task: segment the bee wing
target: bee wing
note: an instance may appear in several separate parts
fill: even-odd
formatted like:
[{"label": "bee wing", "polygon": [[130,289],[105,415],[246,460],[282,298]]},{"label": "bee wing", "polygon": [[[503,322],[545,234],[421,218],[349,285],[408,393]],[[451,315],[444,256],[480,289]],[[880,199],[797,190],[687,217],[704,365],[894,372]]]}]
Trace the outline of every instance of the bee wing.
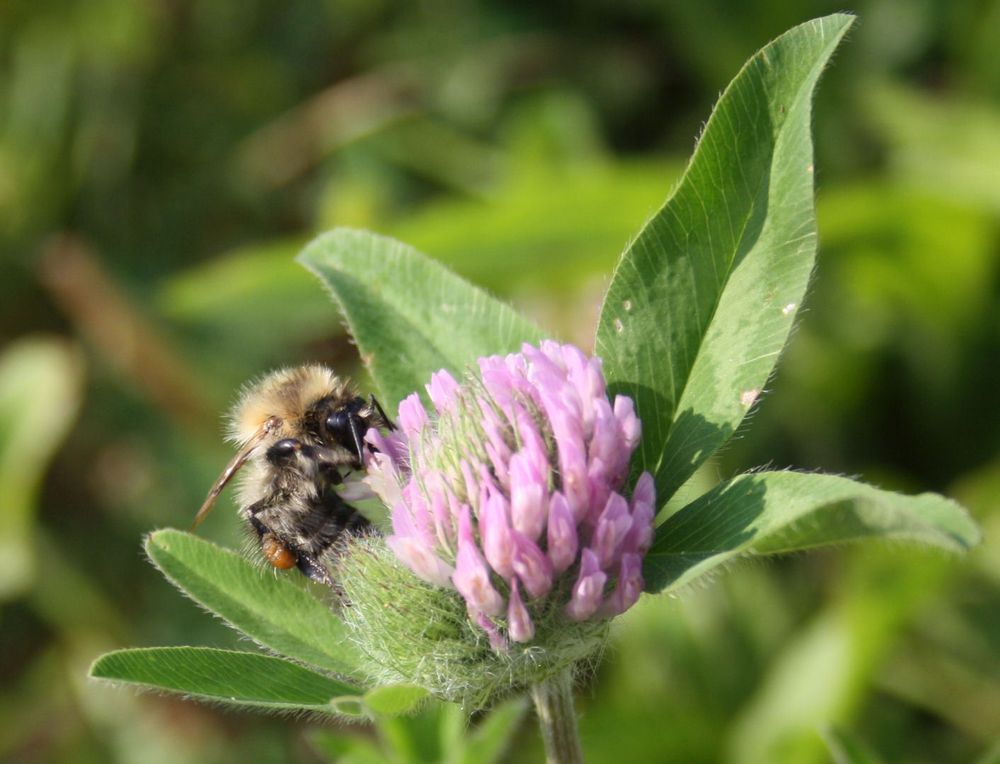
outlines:
[{"label": "bee wing", "polygon": [[254,434],[232,458],[211,488],[196,515],[189,529],[191,531],[195,530],[201,523],[213,507],[219,495],[230,480],[245,463],[257,448],[265,437],[281,426],[281,420],[276,417],[270,417]]}]

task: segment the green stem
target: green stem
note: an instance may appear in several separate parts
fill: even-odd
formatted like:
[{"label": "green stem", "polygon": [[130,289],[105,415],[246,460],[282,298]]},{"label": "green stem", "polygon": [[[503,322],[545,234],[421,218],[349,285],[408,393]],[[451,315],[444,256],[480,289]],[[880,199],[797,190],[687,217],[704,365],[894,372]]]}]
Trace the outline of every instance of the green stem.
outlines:
[{"label": "green stem", "polygon": [[548,764],[582,764],[583,758],[578,735],[573,693],[572,669],[565,669],[560,673],[541,683],[533,686],[531,691],[545,747]]}]

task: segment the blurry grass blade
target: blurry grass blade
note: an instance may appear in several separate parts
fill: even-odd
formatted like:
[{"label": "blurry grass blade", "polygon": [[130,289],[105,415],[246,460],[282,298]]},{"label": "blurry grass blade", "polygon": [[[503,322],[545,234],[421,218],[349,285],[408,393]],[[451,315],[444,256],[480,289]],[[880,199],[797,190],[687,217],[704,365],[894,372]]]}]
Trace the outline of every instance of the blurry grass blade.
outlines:
[{"label": "blurry grass blade", "polygon": [[857,738],[846,730],[836,726],[832,726],[823,731],[823,737],[834,764],[882,764],[882,760],[872,752]]},{"label": "blurry grass blade", "polygon": [[[422,703],[418,712],[405,715],[377,715],[374,721],[386,760],[392,762],[446,762],[446,753],[461,745],[468,718],[457,706],[437,699]],[[462,724],[458,734],[445,741],[442,735],[442,724],[447,724],[455,708],[461,716]]]},{"label": "blurry grass blade", "polygon": [[557,297],[579,300],[579,292],[605,277],[615,262],[615,252],[635,229],[637,222],[662,202],[664,184],[681,173],[678,163],[646,158],[642,161],[621,161],[574,166],[571,184],[562,169],[533,165],[531,176],[506,181],[494,191],[489,205],[463,197],[446,199],[418,210],[393,223],[390,234],[448,265],[476,284],[492,290],[534,294],[549,301]]},{"label": "blurry grass blade", "polygon": [[84,240],[74,236],[53,237],[45,246],[40,263],[39,273],[41,281],[78,330],[118,372],[126,377],[154,404],[196,431],[202,430],[214,411],[204,395],[195,373],[167,336],[150,321],[143,308],[136,303],[106,266],[102,257]]},{"label": "blurry grass blade", "polygon": [[47,621],[51,628],[67,634],[84,635],[97,628],[100,633],[119,643],[134,633],[120,606],[102,587],[92,571],[74,559],[74,541],[55,536],[42,527],[38,527],[35,532],[34,547],[40,559],[44,561],[44,575],[37,576],[26,598],[35,615]]},{"label": "blurry grass blade", "polygon": [[458,375],[480,355],[517,351],[522,342],[542,339],[542,331],[511,308],[406,245],[386,237],[362,231],[337,229],[314,240],[297,259],[319,277],[332,293],[385,402],[392,406],[412,392],[423,390],[433,372],[444,367]]},{"label": "blurry grass blade", "polygon": [[146,550],[150,558],[169,580],[202,605],[263,646],[294,659],[328,670],[350,676],[355,674],[358,658],[346,634],[346,629],[327,604],[286,578],[254,565],[236,553],[184,532],[168,529],[154,532],[146,540]]},{"label": "blurry grass blade", "polygon": [[[943,556],[914,555],[911,550],[879,550],[875,553],[859,549],[853,554],[840,556],[835,590],[830,600],[805,625],[783,638],[780,650],[771,656],[764,674],[757,679],[754,692],[742,705],[728,732],[726,760],[739,764],[770,764],[775,761],[827,761],[818,731],[834,725],[849,725],[868,704],[859,689],[877,685],[890,695],[913,704],[913,699],[887,678],[887,656],[894,651],[898,657],[888,660],[889,667],[899,665],[898,650],[893,650],[921,613],[942,612],[932,604],[949,585],[960,567]],[[914,667],[952,705],[966,694],[950,682],[944,682],[934,666],[924,659]],[[855,742],[853,754],[861,755],[860,744],[841,732],[841,743]],[[997,705],[977,695],[971,703],[989,708]],[[897,749],[893,761],[912,760]],[[934,709],[917,701],[915,705],[934,713]]]},{"label": "blurry grass blade", "polygon": [[385,130],[373,147],[382,156],[464,196],[483,196],[495,186],[497,174],[504,158],[500,151],[489,144],[475,139],[466,132],[454,128],[447,122],[425,115],[401,122],[389,130]]},{"label": "blurry grass blade", "polygon": [[254,188],[278,187],[290,182],[337,148],[377,131],[406,117],[415,111],[412,90],[420,85],[412,69],[404,66],[370,73],[338,82],[252,134],[238,146],[233,157],[234,168],[242,180]]},{"label": "blurry grass blade", "polygon": [[930,493],[907,497],[836,476],[776,471],[742,475],[716,487],[669,518],[658,528],[655,541],[645,561],[644,572],[648,591],[679,588],[738,556],[776,554],[869,538],[888,538],[917,542],[951,551],[964,551],[979,542],[979,531],[964,509],[949,499]]},{"label": "blurry grass blade", "polygon": [[90,675],[95,678],[137,685],[143,688],[175,693],[215,703],[276,711],[335,713],[330,700],[341,696],[354,694],[357,689],[336,680],[282,659],[258,654],[199,647],[162,647],[158,648],[128,649],[108,653],[97,659],[91,668]]},{"label": "blurry grass blade", "polygon": [[745,702],[727,732],[727,753],[724,760],[738,764],[771,764],[776,761],[789,762],[826,762],[824,742],[816,732],[832,722],[845,722],[853,706],[856,690],[871,680],[871,659],[885,643],[886,634],[880,626],[873,641],[869,634],[870,628],[848,603],[840,602],[825,607],[801,629],[791,636],[772,660],[751,697]]},{"label": "blurry grass blade", "polygon": [[847,15],[834,15],[793,28],[754,56],[724,92],[711,116],[680,185],[624,253],[616,269],[601,312],[596,345],[612,390],[634,397],[644,430],[638,467],[655,472],[659,496],[666,500],[734,431],[763,388],[790,331],[812,269],[816,246],[810,125],[812,93],[820,73],[853,19]]},{"label": "blurry grass blade", "polygon": [[976,760],[974,764],[1000,764],[1000,740],[998,740],[985,751],[983,755]]},{"label": "blurry grass blade", "polygon": [[[435,732],[439,750],[453,752],[452,760],[460,760],[465,748],[465,739],[470,727],[468,716],[459,704],[440,702],[436,705],[437,715]],[[428,708],[432,710],[436,707],[429,704]]]},{"label": "blurry grass blade", "polygon": [[527,699],[522,697],[499,704],[489,712],[467,736],[466,744],[461,756],[455,760],[460,764],[491,764],[499,760],[510,747],[519,726],[527,709]]},{"label": "blurry grass blade", "polygon": [[79,407],[83,374],[83,366],[79,355],[69,344],[55,339],[38,337],[22,340],[7,347],[0,357],[0,485],[2,492],[0,515],[0,602],[29,588],[35,572],[32,527],[38,488],[52,455],[65,435]]},{"label": "blurry grass blade", "polygon": [[223,376],[221,388],[228,388],[287,354],[288,348],[335,334],[338,328],[330,318],[329,302],[315,287],[315,282],[292,261],[304,242],[299,238],[291,238],[243,247],[173,274],[160,288],[156,296],[156,306],[164,316],[185,330],[192,348],[212,361],[213,373],[210,377]]},{"label": "blurry grass blade", "polygon": [[332,764],[386,764],[389,760],[382,752],[377,743],[369,739],[337,732],[327,731],[316,731],[309,739],[313,746],[319,754]]},{"label": "blurry grass blade", "polygon": [[427,691],[420,687],[412,685],[397,684],[380,686],[371,690],[364,695],[364,701],[368,708],[376,713],[392,716],[412,712],[428,697]]},{"label": "blurry grass blade", "polygon": [[869,117],[884,133],[883,140],[888,151],[891,171],[896,178],[950,203],[957,200],[994,212],[1000,210],[1000,114],[995,101],[972,101],[952,93],[947,96],[937,92],[930,94],[886,83],[877,83],[862,90],[862,102]]}]

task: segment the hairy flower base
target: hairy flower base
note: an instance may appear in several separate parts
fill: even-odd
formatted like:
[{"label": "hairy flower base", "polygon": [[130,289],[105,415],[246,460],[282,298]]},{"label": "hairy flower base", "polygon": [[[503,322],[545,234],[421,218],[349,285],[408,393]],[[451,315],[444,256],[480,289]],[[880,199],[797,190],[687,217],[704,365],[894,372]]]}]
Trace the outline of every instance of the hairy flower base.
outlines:
[{"label": "hairy flower base", "polygon": [[401,565],[380,537],[360,537],[352,541],[339,560],[336,576],[344,591],[346,603],[341,614],[352,633],[353,639],[368,659],[366,669],[375,684],[407,682],[421,686],[441,699],[460,703],[469,711],[485,708],[503,696],[545,680],[568,667],[595,660],[606,643],[608,620],[568,621],[559,604],[560,598],[545,600],[540,611],[531,603],[527,604],[537,634],[533,643],[525,645],[512,643],[503,651],[494,650],[486,633],[469,619],[466,602],[457,591],[425,583]]}]

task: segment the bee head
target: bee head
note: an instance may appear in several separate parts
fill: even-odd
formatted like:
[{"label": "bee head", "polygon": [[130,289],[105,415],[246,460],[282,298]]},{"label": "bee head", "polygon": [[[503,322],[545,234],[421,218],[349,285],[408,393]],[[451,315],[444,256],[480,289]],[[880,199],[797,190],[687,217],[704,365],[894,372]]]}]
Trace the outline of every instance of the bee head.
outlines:
[{"label": "bee head", "polygon": [[331,370],[318,364],[278,370],[245,387],[229,418],[229,437],[241,446],[256,438],[263,424],[271,419],[281,420],[283,426],[270,432],[279,437],[302,437],[311,434],[320,435],[317,429],[316,414],[328,401],[341,404],[353,397],[348,380],[337,377]]},{"label": "bee head", "polygon": [[365,400],[359,397],[337,397],[331,396],[318,401],[312,412],[313,428],[318,436],[319,442],[330,447],[338,446],[345,449],[356,457],[359,462],[364,458],[361,449],[365,433],[371,424],[369,406]]}]

